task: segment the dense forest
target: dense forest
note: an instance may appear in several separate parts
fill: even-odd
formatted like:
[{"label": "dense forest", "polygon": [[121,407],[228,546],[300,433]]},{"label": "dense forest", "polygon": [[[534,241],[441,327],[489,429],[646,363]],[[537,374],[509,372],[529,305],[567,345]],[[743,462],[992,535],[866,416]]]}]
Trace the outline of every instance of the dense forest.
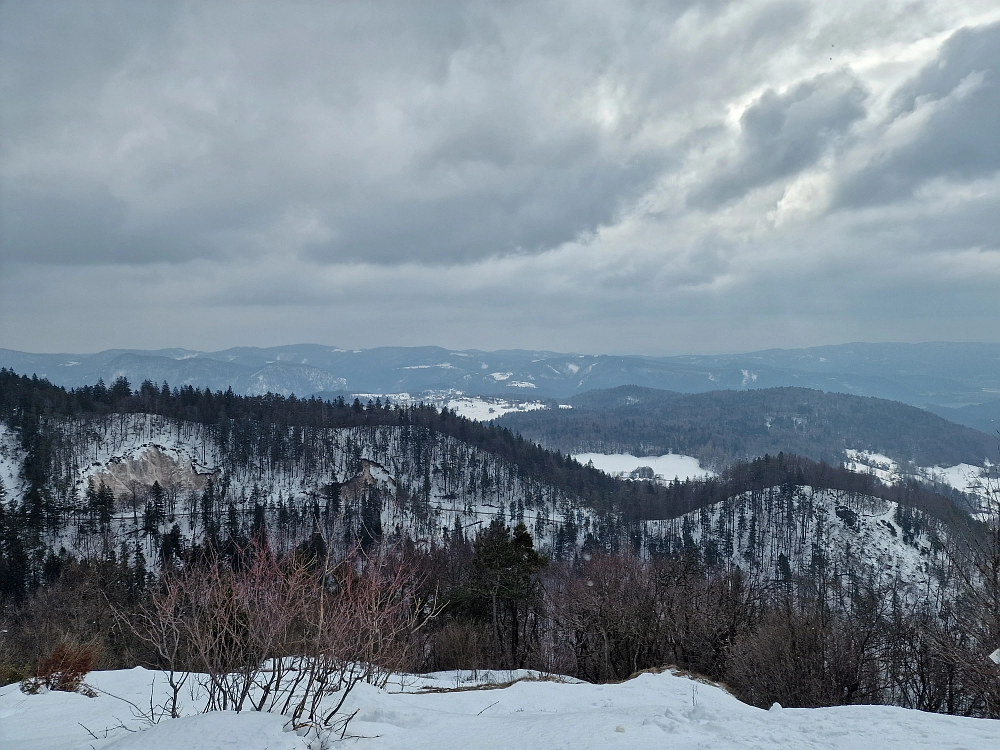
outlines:
[{"label": "dense forest", "polygon": [[1000,443],[997,437],[955,424],[922,409],[887,400],[797,388],[779,388],[739,391],[727,390],[688,394],[625,385],[617,388],[592,391],[570,398],[571,409],[550,409],[504,415],[498,424],[556,451],[570,452],[630,453],[639,456],[679,453],[696,457],[706,466],[718,469],[737,461],[783,452],[837,464],[844,460],[844,449],[866,450],[884,454],[906,466],[949,466],[964,463],[983,466],[984,458],[996,462]]}]

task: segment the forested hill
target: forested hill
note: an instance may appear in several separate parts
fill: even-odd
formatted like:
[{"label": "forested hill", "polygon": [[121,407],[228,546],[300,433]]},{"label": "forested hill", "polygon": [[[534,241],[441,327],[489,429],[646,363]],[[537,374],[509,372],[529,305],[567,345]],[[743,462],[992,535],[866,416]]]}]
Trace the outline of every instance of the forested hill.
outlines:
[{"label": "forested hill", "polygon": [[867,450],[882,453],[902,463],[911,462],[919,466],[950,466],[962,463],[982,465],[985,458],[997,462],[998,438],[948,421],[928,411],[893,401],[799,388],[779,388],[743,391],[726,390],[689,394],[632,386],[594,390],[568,399],[572,409],[552,409],[505,415],[498,423],[550,449],[573,453],[587,452],[630,453],[640,456],[677,453],[695,456],[704,464],[718,469],[739,460],[783,452],[837,464],[844,460],[844,449]]},{"label": "forested hill", "polygon": [[[522,478],[549,487],[584,507],[614,514],[621,522],[643,519],[672,518],[742,492],[789,484],[850,491],[893,501],[922,510],[943,520],[954,519],[957,511],[952,501],[910,482],[889,488],[873,477],[786,453],[738,463],[715,479],[661,484],[617,479],[578,463],[565,454],[547,450],[501,426],[476,422],[430,406],[402,407],[380,403],[354,404],[269,395],[249,397],[192,388],[172,389],[147,382],[134,392],[123,378],[107,388],[103,383],[70,390],[0,368],[0,421],[15,431],[25,456],[23,464],[24,498],[11,498],[29,525],[53,526],[73,502],[75,489],[68,485],[60,490],[53,483],[66,469],[65,444],[70,438],[61,426],[68,421],[84,423],[114,414],[147,414],[181,422],[202,424],[215,449],[226,453],[231,464],[286,466],[293,462],[308,463],[310,454],[323,449],[324,430],[348,428],[404,428],[399,448],[428,465],[416,470],[416,477],[436,478],[451,471],[446,465],[433,465],[424,436],[446,436],[503,462]],[[626,401],[642,389],[627,390],[618,396]],[[556,411],[555,416],[584,414],[580,411]],[[585,398],[601,399],[600,393]]]}]

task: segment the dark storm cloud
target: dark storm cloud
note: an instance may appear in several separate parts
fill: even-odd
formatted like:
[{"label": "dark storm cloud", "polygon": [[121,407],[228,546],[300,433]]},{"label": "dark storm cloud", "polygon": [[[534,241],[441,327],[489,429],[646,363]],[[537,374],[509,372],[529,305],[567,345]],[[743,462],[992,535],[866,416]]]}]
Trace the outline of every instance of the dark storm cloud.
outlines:
[{"label": "dark storm cloud", "polygon": [[740,138],[737,156],[724,164],[720,172],[704,186],[693,193],[690,200],[692,205],[710,208],[743,196],[753,189],[796,174],[813,165],[824,153],[833,141],[841,137],[853,123],[865,116],[866,89],[859,80],[847,73],[824,74],[802,82],[782,93],[769,89],[745,109],[740,119]]},{"label": "dark storm cloud", "polygon": [[[540,252],[598,229],[651,185],[666,158],[659,147],[632,147],[627,117],[603,126],[577,94],[596,85],[610,64],[590,54],[596,40],[585,36],[562,60],[537,46],[544,40],[523,7],[500,19],[475,4],[398,4],[388,8],[362,4],[211,4],[159,5],[160,13],[131,13],[131,5],[55,5],[36,15],[21,5],[5,15],[3,148],[7,163],[0,237],[11,260],[82,263],[170,261],[289,249],[326,262],[350,261],[451,263],[511,252]],[[589,35],[595,34],[594,20],[583,20]]]},{"label": "dark storm cloud", "polygon": [[892,118],[896,124],[921,115],[926,110],[926,119],[916,124],[916,132],[845,180],[837,197],[839,207],[862,208],[906,198],[927,181],[936,178],[966,180],[990,176],[1000,170],[1000,23],[989,26],[958,31],[944,44],[938,57],[900,90],[895,99]]}]

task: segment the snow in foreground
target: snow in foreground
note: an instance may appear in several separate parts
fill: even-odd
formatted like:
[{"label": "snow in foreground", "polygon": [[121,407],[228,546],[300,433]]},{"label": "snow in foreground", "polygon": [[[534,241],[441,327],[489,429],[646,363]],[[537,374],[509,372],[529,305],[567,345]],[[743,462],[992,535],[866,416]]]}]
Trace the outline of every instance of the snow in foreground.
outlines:
[{"label": "snow in foreground", "polygon": [[[1000,721],[952,717],[892,707],[858,706],[817,709],[757,709],[741,703],[719,688],[670,674],[646,674],[617,685],[593,685],[574,682],[522,681],[505,688],[427,693],[426,689],[452,689],[464,684],[454,672],[411,679],[382,691],[362,685],[351,696],[349,709],[359,713],[348,729],[355,737],[338,744],[348,747],[425,749],[570,748],[765,748],[778,750],[808,748],[1000,748]],[[303,750],[307,740],[283,729],[284,717],[270,714],[244,713],[195,714],[149,726],[136,718],[133,706],[149,707],[153,672],[138,669],[91,674],[87,681],[101,693],[95,698],[56,692],[33,696],[23,695],[15,684],[0,689],[0,749],[71,749],[164,750],[170,748],[264,750]],[[163,683],[160,677],[153,692],[159,696]]]}]

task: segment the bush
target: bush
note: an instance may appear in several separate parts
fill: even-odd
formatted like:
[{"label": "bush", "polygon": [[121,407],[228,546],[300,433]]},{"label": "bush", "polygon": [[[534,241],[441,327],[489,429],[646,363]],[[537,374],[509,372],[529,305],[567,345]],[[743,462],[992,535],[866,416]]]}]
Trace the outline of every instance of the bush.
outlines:
[{"label": "bush", "polygon": [[82,692],[87,695],[93,693],[84,685],[84,678],[92,670],[96,657],[93,647],[85,645],[76,645],[63,643],[58,645],[50,654],[39,662],[34,677],[29,677],[21,681],[21,691],[33,695],[44,689],[66,692]]}]

